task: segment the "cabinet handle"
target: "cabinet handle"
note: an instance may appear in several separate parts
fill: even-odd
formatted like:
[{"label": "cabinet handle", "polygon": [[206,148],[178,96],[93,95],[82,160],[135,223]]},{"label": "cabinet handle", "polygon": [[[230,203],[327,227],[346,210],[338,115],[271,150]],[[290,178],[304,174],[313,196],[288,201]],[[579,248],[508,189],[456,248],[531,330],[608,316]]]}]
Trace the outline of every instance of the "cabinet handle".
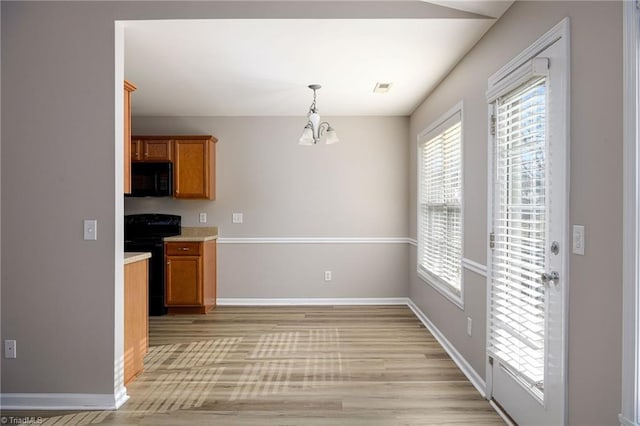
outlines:
[{"label": "cabinet handle", "polygon": [[191,248],[183,247],[179,247],[178,250],[183,251],[189,251],[190,249]]}]

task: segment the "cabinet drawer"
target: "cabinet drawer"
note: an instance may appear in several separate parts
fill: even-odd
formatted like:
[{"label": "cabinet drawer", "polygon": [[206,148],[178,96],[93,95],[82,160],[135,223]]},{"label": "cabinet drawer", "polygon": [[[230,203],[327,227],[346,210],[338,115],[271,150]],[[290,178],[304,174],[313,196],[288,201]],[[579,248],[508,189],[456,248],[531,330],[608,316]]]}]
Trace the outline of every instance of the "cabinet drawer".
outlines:
[{"label": "cabinet drawer", "polygon": [[172,242],[170,243],[166,243],[166,256],[185,255],[201,255],[201,243],[197,242]]}]

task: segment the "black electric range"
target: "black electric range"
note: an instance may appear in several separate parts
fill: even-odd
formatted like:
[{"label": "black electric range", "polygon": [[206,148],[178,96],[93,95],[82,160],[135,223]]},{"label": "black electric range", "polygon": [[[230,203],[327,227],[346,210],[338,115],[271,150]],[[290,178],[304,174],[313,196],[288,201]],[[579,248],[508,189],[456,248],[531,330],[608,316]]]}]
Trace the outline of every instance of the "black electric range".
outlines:
[{"label": "black electric range", "polygon": [[149,315],[157,316],[167,314],[167,309],[165,305],[165,279],[164,256],[164,245],[163,238],[181,234],[181,216],[164,214],[135,214],[124,216],[124,250],[128,252],[151,252],[152,256],[149,260]]}]

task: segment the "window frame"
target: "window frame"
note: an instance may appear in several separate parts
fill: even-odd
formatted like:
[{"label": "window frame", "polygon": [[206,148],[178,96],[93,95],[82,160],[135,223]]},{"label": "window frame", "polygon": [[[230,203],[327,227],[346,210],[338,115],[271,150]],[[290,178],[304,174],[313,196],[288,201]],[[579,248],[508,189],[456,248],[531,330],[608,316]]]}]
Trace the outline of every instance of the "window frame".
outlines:
[{"label": "window frame", "polygon": [[623,164],[623,293],[622,352],[621,366],[622,380],[621,411],[618,416],[620,424],[626,426],[640,426],[640,327],[637,322],[640,317],[640,210],[640,185],[639,181],[640,161],[638,154],[640,150],[640,121],[637,116],[640,109],[640,26],[640,13],[639,4],[634,1],[624,1],[623,9],[623,132],[624,159]]},{"label": "window frame", "polygon": [[[461,100],[417,135],[417,191],[416,214],[417,244],[416,269],[418,277],[428,284],[460,309],[464,309],[464,281],[463,262],[464,256],[463,252],[464,246],[464,133],[464,118],[463,103]],[[460,211],[460,289],[458,295],[453,286],[447,283],[436,274],[422,267],[420,259],[423,251],[425,242],[422,237],[422,204],[421,195],[423,186],[422,165],[423,160],[422,155],[423,146],[429,141],[442,134],[452,126],[444,126],[453,119],[459,114],[460,132],[460,201],[459,205]]]}]

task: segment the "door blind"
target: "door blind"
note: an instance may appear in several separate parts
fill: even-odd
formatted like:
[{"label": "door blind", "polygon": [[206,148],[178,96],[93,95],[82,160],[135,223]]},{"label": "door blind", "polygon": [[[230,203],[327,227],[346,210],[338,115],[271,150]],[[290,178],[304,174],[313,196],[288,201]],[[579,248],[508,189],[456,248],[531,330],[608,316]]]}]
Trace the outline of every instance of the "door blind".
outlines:
[{"label": "door blind", "polygon": [[529,82],[496,101],[495,181],[493,227],[495,242],[493,250],[490,319],[489,352],[541,398],[543,397],[545,348],[544,343],[546,320],[545,311],[545,287],[540,277],[545,270],[547,222],[547,166],[546,97],[546,78],[542,77]]},{"label": "door blind", "polygon": [[427,274],[439,284],[443,284],[458,297],[461,292],[461,257],[462,235],[461,200],[462,191],[461,158],[461,122],[459,113],[453,121],[447,122],[445,128],[434,137],[420,144],[420,197],[419,232],[419,253],[418,266],[421,271]]}]

